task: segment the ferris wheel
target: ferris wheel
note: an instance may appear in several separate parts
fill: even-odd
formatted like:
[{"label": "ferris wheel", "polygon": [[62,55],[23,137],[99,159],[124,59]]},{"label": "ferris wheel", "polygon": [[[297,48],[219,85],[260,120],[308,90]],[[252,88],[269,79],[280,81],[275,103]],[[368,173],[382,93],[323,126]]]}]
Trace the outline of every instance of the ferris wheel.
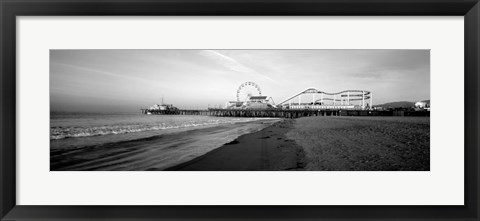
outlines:
[{"label": "ferris wheel", "polygon": [[238,89],[237,92],[237,100],[238,102],[242,102],[246,101],[249,97],[254,96],[261,96],[261,90],[259,86],[256,83],[252,82],[246,82],[242,84],[241,84]]}]

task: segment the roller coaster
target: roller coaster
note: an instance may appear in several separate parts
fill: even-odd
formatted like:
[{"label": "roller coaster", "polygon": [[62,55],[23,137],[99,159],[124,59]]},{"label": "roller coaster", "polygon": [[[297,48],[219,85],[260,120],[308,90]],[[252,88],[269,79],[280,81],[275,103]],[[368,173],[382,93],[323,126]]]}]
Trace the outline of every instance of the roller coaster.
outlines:
[{"label": "roller coaster", "polygon": [[267,96],[262,96],[262,92],[259,85],[254,82],[249,81],[241,84],[237,90],[236,96],[237,100],[228,102],[227,103],[225,108],[230,109],[262,109],[266,108],[289,109],[321,109],[336,110],[347,109],[364,110],[371,109],[373,97],[371,91],[361,90],[347,90],[335,93],[330,93],[318,90],[312,87],[306,89],[299,92],[277,104],[274,103],[271,97],[267,99]]},{"label": "roller coaster", "polygon": [[[362,90],[345,90],[340,92],[334,93],[330,93],[318,90],[316,88],[310,87],[288,98],[277,104],[277,108],[288,109],[363,109],[371,109],[373,100],[373,96],[370,91]],[[311,93],[311,97],[305,97],[310,95]]]}]

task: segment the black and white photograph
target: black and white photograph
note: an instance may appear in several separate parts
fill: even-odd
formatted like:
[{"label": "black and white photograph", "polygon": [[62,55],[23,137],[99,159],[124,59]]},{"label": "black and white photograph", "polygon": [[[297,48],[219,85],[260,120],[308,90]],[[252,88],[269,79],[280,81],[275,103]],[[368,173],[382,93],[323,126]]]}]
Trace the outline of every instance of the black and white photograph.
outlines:
[{"label": "black and white photograph", "polygon": [[430,50],[382,49],[311,49],[307,50],[277,49],[222,50],[174,49],[53,49],[49,51],[50,125],[50,171],[430,171]]}]

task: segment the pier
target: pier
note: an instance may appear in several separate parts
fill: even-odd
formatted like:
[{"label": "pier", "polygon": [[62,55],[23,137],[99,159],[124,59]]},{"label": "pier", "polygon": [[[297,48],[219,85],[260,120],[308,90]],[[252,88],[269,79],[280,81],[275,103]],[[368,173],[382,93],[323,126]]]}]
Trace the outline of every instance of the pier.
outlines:
[{"label": "pier", "polygon": [[295,118],[313,116],[430,116],[430,111],[416,111],[394,110],[383,111],[371,110],[321,110],[305,109],[301,110],[295,109],[219,109],[209,108],[211,109],[186,110],[188,109],[166,110],[154,110],[142,109],[142,113],[145,114],[149,113],[155,115],[198,115],[222,117],[255,117],[278,118]]},{"label": "pier", "polygon": [[[260,88],[258,84],[249,81],[241,84],[237,91],[237,101],[229,101],[224,108],[213,108],[193,110],[191,109],[180,109],[173,106],[164,104],[162,99],[162,105],[155,105],[146,109],[141,109],[143,114],[164,115],[198,115],[222,117],[256,117],[279,118],[295,118],[311,116],[429,116],[431,111],[414,111],[410,109],[379,110],[373,107],[373,96],[372,92],[365,90],[348,90],[332,93],[322,91],[312,87],[306,89],[299,92],[277,104],[275,104],[272,97],[263,96]],[[252,89],[253,93],[246,92],[247,88]]]}]

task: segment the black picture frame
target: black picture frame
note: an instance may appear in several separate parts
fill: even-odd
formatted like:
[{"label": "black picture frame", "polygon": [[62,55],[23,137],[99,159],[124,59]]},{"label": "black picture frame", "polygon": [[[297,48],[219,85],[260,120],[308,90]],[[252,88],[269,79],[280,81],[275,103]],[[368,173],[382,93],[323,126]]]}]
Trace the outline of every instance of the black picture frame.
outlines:
[{"label": "black picture frame", "polygon": [[[1,20],[1,49],[0,108],[1,114],[0,123],[0,152],[1,156],[0,173],[0,220],[266,220],[442,220],[479,220],[479,153],[478,148],[479,104],[479,77],[480,5],[477,0],[274,0],[143,0],[139,1],[131,0],[0,0]],[[465,206],[220,206],[60,206],[23,206],[16,203],[16,16],[75,16],[127,16],[198,15],[230,16],[234,15],[245,16],[257,15],[300,16],[313,16],[336,15],[340,16],[361,15],[413,15],[464,16],[465,32],[465,160]]]}]

